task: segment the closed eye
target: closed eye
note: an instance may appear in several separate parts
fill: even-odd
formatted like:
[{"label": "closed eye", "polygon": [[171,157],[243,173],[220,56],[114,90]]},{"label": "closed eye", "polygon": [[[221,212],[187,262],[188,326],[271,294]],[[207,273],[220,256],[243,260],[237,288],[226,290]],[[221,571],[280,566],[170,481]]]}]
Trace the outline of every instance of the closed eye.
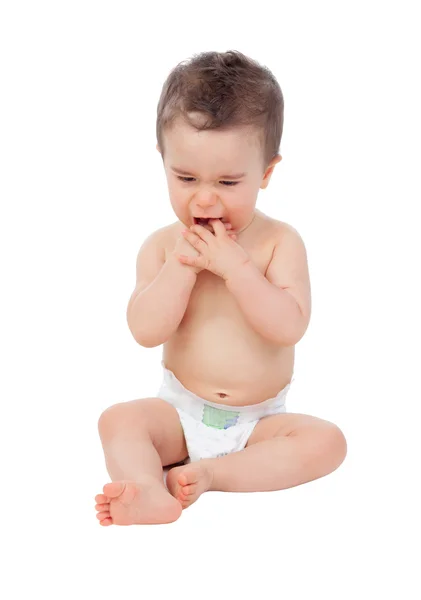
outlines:
[{"label": "closed eye", "polygon": [[[190,177],[177,176],[178,179],[186,183],[189,183],[195,179]],[[239,182],[226,181],[222,181],[220,182],[229,187],[231,187],[237,185]]]}]

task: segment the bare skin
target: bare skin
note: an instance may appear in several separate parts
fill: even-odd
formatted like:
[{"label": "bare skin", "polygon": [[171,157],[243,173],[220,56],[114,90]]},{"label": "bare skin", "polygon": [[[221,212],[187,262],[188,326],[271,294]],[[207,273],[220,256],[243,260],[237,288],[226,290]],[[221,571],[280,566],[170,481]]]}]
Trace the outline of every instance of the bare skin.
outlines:
[{"label": "bare skin", "polygon": [[[164,346],[163,358],[166,365],[187,388],[205,399],[227,405],[239,405],[252,404],[275,395],[292,377],[294,348],[274,348],[249,328],[240,314],[223,281],[218,277],[204,270],[198,276],[184,317],[177,332]],[[212,477],[210,470],[203,467],[200,462],[171,468],[167,476],[168,492],[164,485],[151,487],[150,481],[126,481],[126,486],[116,486],[117,480],[104,486],[103,493],[95,496],[97,517],[102,525],[159,522],[169,522],[161,519],[171,519],[175,514],[174,498],[184,510],[210,488]],[[256,210],[252,224],[245,230],[237,234],[234,239],[245,247],[255,263],[264,273],[270,260],[279,230],[279,223]],[[164,254],[169,257],[184,226],[179,221],[168,227]],[[154,516],[144,497],[151,497],[154,489],[161,505]],[[209,319],[208,306],[213,306],[213,311],[223,316],[210,331],[206,324]],[[231,364],[228,371],[226,356],[238,356],[239,365],[247,364],[247,380],[244,376],[244,369]],[[265,375],[265,388],[258,391],[257,382],[262,380],[262,372],[273,374],[269,378]],[[222,337],[226,340],[222,357],[220,341]],[[207,347],[206,356],[198,351],[199,347]],[[227,321],[232,335],[226,336]],[[230,230],[232,225],[228,222],[225,229]],[[184,343],[187,336],[190,344]],[[215,382],[215,373],[219,376]]]},{"label": "bare skin", "polygon": [[183,509],[187,508],[199,498],[201,494],[209,490],[212,482],[212,471],[198,462],[183,466],[175,467],[169,471],[167,478],[167,484],[169,492],[154,479],[149,480],[125,482],[121,481],[106,484],[103,489],[104,493],[95,496],[97,517],[102,527],[114,524],[118,525],[170,523],[178,519]]},{"label": "bare skin", "polygon": [[[209,401],[232,406],[256,404],[274,396],[291,381],[294,365],[294,347],[276,346],[263,338],[250,327],[239,310],[237,304],[221,278],[205,270],[199,274],[186,311],[177,331],[163,346],[163,359],[166,366],[191,392]],[[248,228],[237,234],[236,242],[244,248],[260,271],[264,274],[270,262],[276,241],[289,231],[289,225],[273,219],[256,210],[254,219]],[[168,229],[168,239],[165,250],[168,258],[183,227],[181,223],[176,223]]]},{"label": "bare skin", "polygon": [[[189,465],[177,466],[187,458],[187,448],[177,411],[169,404],[158,397],[127,402],[112,406],[100,416],[99,431],[106,458],[107,469],[113,482],[105,485],[102,493],[95,496],[97,517],[101,525],[106,526],[113,524],[124,525],[147,523],[171,523],[179,518],[183,508],[187,507],[209,488],[212,482],[211,471],[203,468],[200,462]],[[166,487],[163,480],[162,464],[173,466],[168,473]]]},{"label": "bare skin", "polygon": [[181,506],[155,478],[145,477],[142,481],[120,481],[106,484],[103,489],[104,493],[95,497],[96,503],[95,508],[98,512],[97,517],[103,526],[114,524],[119,525],[170,523],[178,519],[181,513]]},{"label": "bare skin", "polygon": [[202,463],[204,461],[197,461],[184,466],[174,467],[168,472],[167,481],[167,485],[170,492],[180,503],[183,509],[187,508],[192,504],[205,492],[211,488],[213,477],[213,473],[211,469]]},{"label": "bare skin", "polygon": [[[102,493],[95,496],[97,517],[101,525],[147,523],[169,523],[178,519],[183,511],[208,490],[237,491],[253,491],[282,489],[303,483],[331,472],[342,462],[346,452],[346,445],[341,431],[330,423],[307,415],[279,414],[264,418],[257,424],[244,450],[230,455],[171,467],[167,476],[167,490],[162,477],[162,467],[183,461],[187,456],[187,448],[178,415],[172,405],[154,397],[150,401],[150,413],[142,412],[141,419],[136,411],[145,405],[145,399],[122,404],[121,423],[113,416],[100,433],[112,482],[105,485]],[[176,332],[164,345],[163,361],[187,389],[207,400],[230,406],[241,406],[255,404],[274,396],[291,381],[294,364],[294,347],[275,346],[251,329],[239,311],[235,301],[220,278],[205,270],[198,275],[185,315]],[[276,242],[289,227],[256,211],[256,217],[247,229],[237,234],[237,240],[247,251],[255,265],[265,274]],[[165,255],[170,256],[183,225],[178,222],[168,228]],[[140,439],[139,432],[143,424],[146,428]],[[142,454],[143,461],[136,460]]]}]

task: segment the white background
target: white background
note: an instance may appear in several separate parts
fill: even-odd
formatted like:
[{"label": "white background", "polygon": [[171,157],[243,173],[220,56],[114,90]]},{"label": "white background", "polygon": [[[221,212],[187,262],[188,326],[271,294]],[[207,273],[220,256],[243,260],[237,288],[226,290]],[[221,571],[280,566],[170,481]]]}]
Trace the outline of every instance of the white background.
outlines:
[{"label": "white background", "polygon": [[[148,9],[142,2],[18,2],[2,2],[0,14],[1,369],[1,484],[3,567],[4,598],[104,598],[130,597],[277,598],[369,599],[387,596],[416,599],[421,592],[414,570],[419,563],[419,414],[420,308],[419,257],[420,148],[419,29],[414,2],[279,2],[250,4],[234,2],[152,4]],[[161,347],[146,350],[135,343],[126,324],[126,306],[135,285],[135,261],[140,245],[151,232],[175,220],[169,201],[161,158],[155,148],[156,107],[163,82],[172,67],[196,52],[237,49],[269,67],[278,79],[285,97],[285,121],[280,162],[267,189],[260,192],[257,208],[296,227],[306,243],[312,284],[313,310],[311,325],[297,348],[296,382],[288,398],[288,411],[307,413],[336,422],[346,434],[349,454],[341,467],[328,477],[288,490],[261,494],[207,493],[171,525],[102,528],[95,517],[94,497],[109,480],[97,430],[98,417],[110,404],[155,395],[161,382]]]}]

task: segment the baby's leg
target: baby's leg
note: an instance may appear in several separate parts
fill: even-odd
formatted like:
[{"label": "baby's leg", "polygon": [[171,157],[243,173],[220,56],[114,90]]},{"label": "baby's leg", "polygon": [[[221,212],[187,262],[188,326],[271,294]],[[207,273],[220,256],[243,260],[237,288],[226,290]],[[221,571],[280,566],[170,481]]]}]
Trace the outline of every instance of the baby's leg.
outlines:
[{"label": "baby's leg", "polygon": [[114,405],[102,413],[98,424],[101,441],[104,451],[107,469],[113,483],[104,485],[104,493],[96,496],[98,515],[101,524],[163,523],[176,520],[181,515],[181,505],[168,491],[164,484],[162,466],[170,465],[184,460],[188,455],[183,432],[177,412],[170,404],[159,398],[147,398]]},{"label": "baby's leg", "polygon": [[141,475],[148,474],[163,482],[163,466],[174,464],[187,458],[188,454],[183,431],[178,414],[175,408],[167,402],[159,398],[146,398],[113,405],[101,414],[98,425],[99,433],[104,451],[107,469],[112,480],[135,480]]}]

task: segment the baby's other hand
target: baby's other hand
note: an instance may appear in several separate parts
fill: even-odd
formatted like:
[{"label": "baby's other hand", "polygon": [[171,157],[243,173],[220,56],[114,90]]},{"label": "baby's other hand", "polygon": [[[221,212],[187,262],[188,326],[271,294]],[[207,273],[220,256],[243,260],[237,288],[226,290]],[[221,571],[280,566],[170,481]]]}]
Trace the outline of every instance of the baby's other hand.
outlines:
[{"label": "baby's other hand", "polygon": [[[176,244],[172,253],[175,256],[180,255],[184,255],[193,257],[200,256],[200,254],[182,235],[176,240]],[[189,265],[183,265],[197,273],[196,274],[200,273],[204,269],[200,267],[196,267]],[[224,223],[225,227],[228,232],[231,227],[230,223]],[[229,233],[229,236],[235,241],[236,237],[235,233]]]},{"label": "baby's other hand", "polygon": [[[181,234],[177,239],[174,249],[172,253],[173,256],[177,256],[178,254],[182,254],[186,255],[190,257],[194,257],[199,256],[199,252],[190,244],[187,241]],[[197,274],[203,270],[203,268],[195,267],[190,265],[184,265],[186,266]]]}]

